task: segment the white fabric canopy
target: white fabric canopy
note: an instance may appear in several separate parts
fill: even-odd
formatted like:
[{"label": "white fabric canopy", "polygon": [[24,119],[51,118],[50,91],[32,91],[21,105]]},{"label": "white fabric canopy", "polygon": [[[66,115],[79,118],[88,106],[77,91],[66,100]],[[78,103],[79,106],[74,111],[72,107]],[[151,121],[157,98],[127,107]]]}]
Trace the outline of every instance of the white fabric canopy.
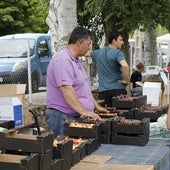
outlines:
[{"label": "white fabric canopy", "polygon": [[169,41],[170,43],[170,34],[166,34],[162,35],[158,37],[157,38],[157,43],[164,44],[168,44]]}]

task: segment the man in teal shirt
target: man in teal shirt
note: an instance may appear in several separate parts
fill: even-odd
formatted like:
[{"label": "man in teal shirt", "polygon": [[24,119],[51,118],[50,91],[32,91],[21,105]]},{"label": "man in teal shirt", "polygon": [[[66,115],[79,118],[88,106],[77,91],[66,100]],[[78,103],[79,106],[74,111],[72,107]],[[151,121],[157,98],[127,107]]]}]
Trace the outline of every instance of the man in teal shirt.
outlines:
[{"label": "man in teal shirt", "polygon": [[104,98],[106,103],[107,107],[112,107],[112,97],[127,93],[126,88],[126,87],[129,83],[129,67],[126,61],[124,53],[120,50],[123,44],[124,44],[123,39],[123,38],[120,32],[116,31],[113,32],[110,32],[108,36],[108,43],[109,45],[97,50],[91,52],[91,54],[90,54],[92,58],[96,63],[99,81],[99,90]]}]

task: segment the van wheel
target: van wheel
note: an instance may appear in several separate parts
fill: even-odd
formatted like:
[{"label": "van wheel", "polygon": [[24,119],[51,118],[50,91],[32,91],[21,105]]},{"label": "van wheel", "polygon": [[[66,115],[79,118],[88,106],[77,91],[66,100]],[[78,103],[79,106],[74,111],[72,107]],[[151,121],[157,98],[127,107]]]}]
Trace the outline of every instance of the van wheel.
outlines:
[{"label": "van wheel", "polygon": [[32,92],[34,93],[38,92],[39,87],[39,83],[38,79],[34,76],[32,76]]}]

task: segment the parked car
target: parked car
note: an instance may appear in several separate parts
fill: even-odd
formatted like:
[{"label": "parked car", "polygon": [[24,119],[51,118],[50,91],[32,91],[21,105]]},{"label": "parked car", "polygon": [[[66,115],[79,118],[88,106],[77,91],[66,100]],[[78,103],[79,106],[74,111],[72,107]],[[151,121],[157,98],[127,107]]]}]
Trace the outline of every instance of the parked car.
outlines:
[{"label": "parked car", "polygon": [[[0,84],[14,84],[18,83],[22,84],[27,84],[26,89],[27,93],[28,91],[28,61],[30,61],[31,69],[31,74],[32,92],[37,92],[40,86],[45,86],[46,84],[46,76],[48,64],[52,57],[51,46],[51,42],[50,35],[46,34],[38,33],[23,33],[21,34],[17,34],[2,36],[0,38]],[[30,58],[30,60],[27,59]]]}]

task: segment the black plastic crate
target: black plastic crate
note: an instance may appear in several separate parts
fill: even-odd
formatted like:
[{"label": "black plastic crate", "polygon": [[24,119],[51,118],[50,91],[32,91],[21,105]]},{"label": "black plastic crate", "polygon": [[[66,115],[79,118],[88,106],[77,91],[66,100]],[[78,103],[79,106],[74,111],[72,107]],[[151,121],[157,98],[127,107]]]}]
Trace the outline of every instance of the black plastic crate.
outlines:
[{"label": "black plastic crate", "polygon": [[78,146],[76,147],[81,149],[79,150],[81,151],[80,154],[80,160],[84,158],[87,154],[88,146],[88,142],[87,141],[82,143]]},{"label": "black plastic crate", "polygon": [[[85,123],[73,122],[68,122],[70,123],[65,123],[64,126],[64,134],[65,136],[76,137],[94,138],[98,138],[99,130],[99,129],[101,125],[101,124],[102,123],[98,122],[94,124]],[[73,124],[71,123],[76,124],[74,127],[70,125]],[[80,126],[82,127],[79,127]]]},{"label": "black plastic crate", "polygon": [[0,127],[6,128],[7,129],[11,129],[15,128],[15,123],[12,119],[11,121],[0,121]]},{"label": "black plastic crate", "polygon": [[146,104],[147,100],[147,99],[146,95],[142,96],[132,97],[123,96],[113,97],[112,101],[112,105],[118,109],[131,109],[140,107]]},{"label": "black plastic crate", "polygon": [[63,170],[63,160],[61,159],[56,159],[54,160],[53,161],[51,166],[51,170]]},{"label": "black plastic crate", "polygon": [[72,160],[73,143],[73,140],[67,140],[65,141],[64,141],[60,143],[57,144],[57,147],[53,147],[53,159],[62,159],[63,161],[63,170],[67,170],[71,168]]},{"label": "black plastic crate", "polygon": [[91,139],[87,138],[68,138],[72,140],[73,140],[73,148],[79,148],[80,150],[80,160],[84,158],[87,154],[88,146],[88,141]]},{"label": "black plastic crate", "polygon": [[0,170],[40,170],[39,167],[39,155],[37,154],[32,154],[28,156],[15,155],[7,154],[0,154]]},{"label": "black plastic crate", "polygon": [[163,109],[155,110],[149,110],[141,109],[143,110],[139,109],[134,109],[134,119],[138,119],[141,120],[145,118],[149,118],[151,122],[156,122],[158,119],[163,113]]},{"label": "black plastic crate", "polygon": [[100,147],[101,144],[99,140],[94,138],[90,138],[92,139],[89,139],[88,144],[87,155],[89,155]]},{"label": "black plastic crate", "polygon": [[127,109],[129,110],[125,109],[117,109],[117,115],[120,117],[125,117],[127,119],[133,119],[134,117],[134,109]]},{"label": "black plastic crate", "polygon": [[72,155],[72,164],[71,165],[73,166],[79,162],[80,162],[81,158],[81,149],[77,147],[73,150]]},{"label": "black plastic crate", "polygon": [[51,170],[52,160],[53,151],[51,150],[47,151],[47,152],[43,154],[39,154],[39,158],[40,160],[39,159],[40,170],[49,170],[47,169]]},{"label": "black plastic crate", "polygon": [[100,143],[104,144],[108,144],[110,141],[111,128],[112,120],[115,118],[111,118],[109,119],[103,120],[105,121],[101,123],[101,127],[100,125],[98,132],[99,130],[98,135],[98,139],[100,142]]},{"label": "black plastic crate", "polygon": [[147,144],[149,140],[149,138],[147,134],[139,135],[127,135],[127,136],[120,134],[116,133],[112,133],[111,140],[111,144],[126,145],[130,145],[143,146]]},{"label": "black plastic crate", "polygon": [[111,139],[111,132],[103,132],[105,133],[100,133],[98,139],[99,140],[101,144],[109,144]]},{"label": "black plastic crate", "polygon": [[[122,122],[121,119],[123,118],[119,118],[116,120],[112,121],[112,133],[120,133],[135,134],[144,134],[149,131],[150,123],[150,122],[149,118],[144,118],[142,121],[138,120],[130,119],[126,119],[124,120],[131,121],[133,122],[131,123],[132,122],[128,123],[130,124]],[[137,123],[134,122],[136,121]],[[141,123],[138,123],[139,122]]]},{"label": "black plastic crate", "polygon": [[53,134],[46,134],[39,136],[23,134],[18,134],[18,132],[14,130],[7,130],[9,131],[1,132],[0,133],[0,149],[3,150],[12,150],[17,151],[19,150],[24,152],[37,153],[45,153],[49,150],[52,150],[53,142],[54,139]]},{"label": "black plastic crate", "polygon": [[111,123],[114,118],[110,118],[110,116],[107,120],[107,118],[103,118],[103,121],[99,121],[99,123],[97,120],[97,122],[92,119],[88,118],[83,120],[80,120],[81,122],[91,124],[91,123],[94,124],[100,124],[98,127],[98,133],[97,137],[101,143],[105,144],[109,143],[110,139],[111,127]]},{"label": "black plastic crate", "polygon": [[112,121],[112,126],[111,143],[114,144],[133,145],[144,146],[147,142],[148,144],[149,138],[150,122],[149,118],[146,118],[141,121],[139,120],[131,120],[125,119],[125,121],[121,118],[120,118],[113,122]]}]

